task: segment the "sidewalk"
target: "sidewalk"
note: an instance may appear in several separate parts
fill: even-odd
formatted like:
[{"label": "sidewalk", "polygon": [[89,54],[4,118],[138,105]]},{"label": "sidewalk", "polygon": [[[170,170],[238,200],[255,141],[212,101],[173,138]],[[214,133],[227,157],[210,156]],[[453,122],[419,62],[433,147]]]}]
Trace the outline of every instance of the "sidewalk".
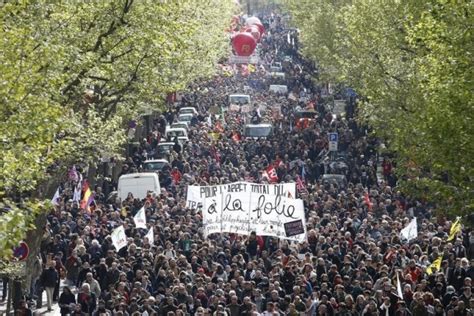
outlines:
[{"label": "sidewalk", "polygon": [[[33,315],[60,315],[60,309],[58,303],[53,303],[52,309],[51,313],[47,311],[46,297],[46,293],[47,292],[43,291],[42,296],[42,308],[36,310],[34,306],[29,305],[29,308],[33,310]],[[7,300],[0,302],[0,316],[6,316]],[[61,281],[60,288],[60,295],[62,292],[62,288],[64,285],[63,281]],[[0,282],[0,293],[3,293],[3,289],[2,282]],[[12,307],[9,315],[14,315],[14,312]],[[76,289],[74,289],[72,293],[76,294]],[[35,301],[34,304],[36,303]]]}]

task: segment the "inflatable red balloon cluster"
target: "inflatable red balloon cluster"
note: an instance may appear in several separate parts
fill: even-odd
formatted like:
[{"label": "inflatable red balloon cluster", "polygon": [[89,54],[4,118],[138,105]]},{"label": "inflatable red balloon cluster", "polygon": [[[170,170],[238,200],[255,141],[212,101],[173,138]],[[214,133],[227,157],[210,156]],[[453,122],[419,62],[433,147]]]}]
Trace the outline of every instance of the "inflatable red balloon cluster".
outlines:
[{"label": "inflatable red balloon cluster", "polygon": [[232,38],[232,45],[235,51],[238,56],[250,56],[254,51],[258,43],[263,35],[265,30],[263,25],[260,20],[256,17],[249,17],[246,21],[246,26],[238,33]]}]

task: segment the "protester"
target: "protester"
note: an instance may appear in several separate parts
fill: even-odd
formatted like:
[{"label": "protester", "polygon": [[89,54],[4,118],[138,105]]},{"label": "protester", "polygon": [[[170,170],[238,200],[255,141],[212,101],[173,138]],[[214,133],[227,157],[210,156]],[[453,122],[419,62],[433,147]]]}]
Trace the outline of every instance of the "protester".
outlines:
[{"label": "protester", "polygon": [[54,291],[57,283],[59,279],[58,274],[55,268],[56,264],[55,260],[51,260],[47,265],[47,266],[42,273],[41,278],[41,283],[44,288],[46,292],[47,300],[47,309],[48,311],[52,311],[53,298]]},{"label": "protester", "polygon": [[72,312],[71,307],[71,306],[76,304],[76,300],[74,295],[69,287],[65,286],[64,288],[63,286],[63,291],[60,296],[58,302],[58,303],[60,307],[60,311],[61,315],[68,315]]}]

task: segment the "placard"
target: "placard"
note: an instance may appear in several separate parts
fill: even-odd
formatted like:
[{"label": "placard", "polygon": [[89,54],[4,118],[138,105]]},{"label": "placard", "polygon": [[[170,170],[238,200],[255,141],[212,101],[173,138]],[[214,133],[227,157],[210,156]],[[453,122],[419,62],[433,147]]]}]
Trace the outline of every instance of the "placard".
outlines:
[{"label": "placard", "polygon": [[305,231],[305,229],[304,224],[302,220],[296,220],[294,221],[288,222],[284,224],[284,228],[286,236],[286,237],[290,237],[299,235],[304,233]]}]

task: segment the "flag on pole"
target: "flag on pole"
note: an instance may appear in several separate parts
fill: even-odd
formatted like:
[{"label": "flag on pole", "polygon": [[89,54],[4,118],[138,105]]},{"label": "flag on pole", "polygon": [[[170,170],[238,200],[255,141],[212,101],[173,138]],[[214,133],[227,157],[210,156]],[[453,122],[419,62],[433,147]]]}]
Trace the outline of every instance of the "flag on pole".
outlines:
[{"label": "flag on pole", "polygon": [[266,177],[270,183],[274,183],[278,181],[278,176],[276,170],[273,165],[269,165],[263,172],[263,177]]},{"label": "flag on pole", "polygon": [[94,197],[87,181],[85,181],[83,185],[83,192],[84,192],[82,200],[80,205],[81,209],[87,210],[89,212],[91,211],[90,207],[91,205],[94,201]]},{"label": "flag on pole", "polygon": [[367,206],[369,211],[372,211],[373,205],[373,204],[370,199],[368,192],[365,192],[364,197],[364,201]]},{"label": "flag on pole", "polygon": [[125,234],[124,226],[123,225],[119,227],[118,227],[114,230],[113,230],[111,234],[112,242],[117,251],[118,251],[127,245],[127,238]]},{"label": "flag on pole", "polygon": [[250,73],[248,66],[244,64],[242,64],[241,67],[241,75],[244,76],[248,76]]},{"label": "flag on pole", "polygon": [[306,191],[305,185],[300,176],[298,174],[296,180],[296,185],[297,189],[299,192],[303,192]]},{"label": "flag on pole", "polygon": [[[434,272],[440,270],[442,261],[442,256],[440,256],[430,264],[426,269],[426,273],[429,275],[430,275]],[[435,269],[435,271],[432,270]]]},{"label": "flag on pole", "polygon": [[73,201],[76,202],[80,203],[81,202],[82,192],[82,176],[79,172],[78,176],[79,176],[77,184],[74,189],[73,197]]},{"label": "flag on pole", "polygon": [[70,181],[78,181],[79,179],[79,174],[76,169],[75,165],[74,165],[69,169],[68,173],[68,177]]},{"label": "flag on pole", "polygon": [[154,236],[153,227],[151,227],[147,234],[145,236],[148,240],[149,244],[152,245],[154,244]]},{"label": "flag on pole", "polygon": [[52,204],[55,206],[56,206],[60,205],[59,201],[60,197],[60,188],[59,185],[52,199],[51,200]]},{"label": "flag on pole", "polygon": [[416,218],[413,218],[407,226],[401,230],[400,235],[401,238],[407,240],[407,242],[408,242],[413,239],[416,239],[418,235],[417,228],[417,223]]},{"label": "flag on pole", "polygon": [[256,71],[256,69],[254,65],[252,64],[248,64],[247,68],[249,73],[252,73]]},{"label": "flag on pole", "polygon": [[397,283],[396,288],[397,286],[397,293],[400,299],[403,299],[403,294],[400,281],[399,277],[399,273],[397,271],[396,275],[397,279]]},{"label": "flag on pole", "polygon": [[134,222],[136,227],[138,228],[142,228],[146,229],[146,218],[145,209],[143,206],[136,214],[134,217]]},{"label": "flag on pole", "polygon": [[219,122],[216,122],[215,127],[215,131],[219,133],[223,133],[225,131],[223,127],[221,122],[217,121]]},{"label": "flag on pole", "polygon": [[301,179],[304,183],[305,179],[306,172],[305,168],[305,164],[303,163],[301,171]]},{"label": "flag on pole", "polygon": [[455,239],[456,235],[461,231],[461,226],[460,217],[457,217],[455,222],[451,225],[450,230],[450,232],[447,241],[451,241],[451,240]]},{"label": "flag on pole", "polygon": [[232,140],[236,142],[240,142],[241,141],[241,137],[239,133],[237,132],[233,132],[232,136]]}]

